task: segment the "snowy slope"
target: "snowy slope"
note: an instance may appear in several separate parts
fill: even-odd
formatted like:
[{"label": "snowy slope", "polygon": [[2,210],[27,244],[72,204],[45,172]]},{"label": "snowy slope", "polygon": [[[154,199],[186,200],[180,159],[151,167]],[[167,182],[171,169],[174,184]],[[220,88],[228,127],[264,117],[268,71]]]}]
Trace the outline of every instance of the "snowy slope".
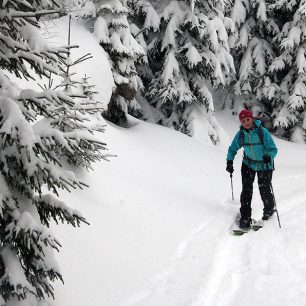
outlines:
[{"label": "snowy slope", "polygon": [[[86,176],[86,181],[91,185],[91,189],[78,194],[72,200],[91,222],[91,227],[84,227],[80,230],[68,232],[68,242],[74,234],[77,240],[81,238],[85,253],[82,257],[93,256],[91,269],[83,265],[81,274],[83,278],[86,270],[89,278],[85,283],[94,282],[93,287],[86,285],[86,290],[92,288],[92,299],[89,305],[117,305],[132,293],[141,290],[145,280],[150,281],[157,271],[166,269],[171,263],[171,258],[181,239],[193,231],[195,225],[200,226],[207,217],[211,218],[208,213],[218,208],[218,196],[210,186],[211,176],[207,175],[213,172],[221,173],[224,165],[211,163],[217,155],[220,160],[224,158],[223,153],[202,145],[185,136],[164,128],[136,121],[135,125],[127,130],[109,126],[105,136],[110,148],[117,156],[109,164],[101,163],[95,169],[95,173]],[[87,297],[82,291],[75,301],[85,298],[79,305],[85,305]],[[99,283],[90,275],[98,272]],[[94,247],[93,240],[99,245]],[[71,253],[67,258],[71,262]],[[65,287],[65,295],[68,285],[68,281]],[[75,258],[76,263],[80,258]]]},{"label": "snowy slope", "polygon": [[[283,229],[279,229],[276,218],[267,224],[264,229],[241,237],[230,236],[230,228],[239,208],[238,198],[241,191],[238,159],[234,177],[235,201],[230,201],[231,193],[228,174],[224,171],[225,161],[225,152],[213,147],[204,145],[171,130],[131,119],[134,125],[129,129],[122,129],[109,125],[103,138],[117,156],[108,163],[102,162],[96,165],[94,173],[85,174],[83,178],[91,187],[87,190],[63,197],[75,207],[81,210],[91,224],[76,230],[63,226],[54,228],[64,247],[58,257],[65,280],[65,286],[57,285],[55,306],[75,305],[108,306],[126,305],[149,306],[246,305],[306,305],[306,264],[306,246],[305,229],[306,173],[305,146],[289,143],[276,139],[280,151],[273,183]],[[260,218],[262,207],[257,186],[254,191],[253,217]],[[219,119],[232,135],[237,123],[220,114]]]},{"label": "snowy slope", "polygon": [[[165,128],[131,119],[132,128],[124,129],[108,125],[105,133],[100,136],[102,140],[107,142],[110,152],[117,155],[108,163],[103,161],[95,165],[95,172],[79,171],[78,175],[91,187],[71,194],[62,193],[61,198],[71,206],[80,210],[90,223],[77,229],[64,225],[52,227],[63,247],[57,256],[65,282],[64,286],[56,282],[56,300],[50,302],[54,306],[162,306],[268,305],[306,305],[306,244],[305,231],[306,171],[305,146],[276,140],[279,150],[273,184],[283,228],[278,228],[277,219],[271,220],[262,230],[240,237],[230,236],[230,229],[239,209],[239,195],[241,188],[239,169],[242,157],[237,157],[235,162],[234,185],[235,202],[231,200],[230,179],[224,169],[227,141],[232,138],[238,126],[238,121],[227,113],[219,113],[217,117],[221,126],[229,135],[222,135],[223,142],[218,148],[198,142],[186,136]],[[83,63],[79,70],[82,75],[86,72],[98,86],[100,100],[107,104],[113,82],[105,54],[83,26],[73,23],[72,42],[81,45],[75,57],[90,51],[94,56],[93,60]],[[58,34],[51,38],[58,44],[65,44],[67,20],[62,19],[54,23]],[[257,186],[255,185],[253,204],[253,218],[260,218],[262,207]]]}]

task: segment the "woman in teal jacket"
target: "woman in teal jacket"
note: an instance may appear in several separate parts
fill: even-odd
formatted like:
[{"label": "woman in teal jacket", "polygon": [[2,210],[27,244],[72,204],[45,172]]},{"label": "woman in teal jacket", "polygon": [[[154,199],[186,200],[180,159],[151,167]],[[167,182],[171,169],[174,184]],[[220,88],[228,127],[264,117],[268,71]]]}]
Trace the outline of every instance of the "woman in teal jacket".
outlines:
[{"label": "woman in teal jacket", "polygon": [[227,165],[226,169],[229,173],[233,173],[233,161],[238,151],[242,146],[244,149],[244,153],[241,171],[242,177],[242,190],[240,200],[241,204],[240,213],[241,215],[239,225],[241,229],[247,229],[250,227],[251,219],[251,203],[253,191],[253,183],[257,172],[258,182],[261,197],[264,204],[263,220],[267,220],[272,216],[275,211],[273,198],[270,186],[271,186],[272,174],[274,166],[274,159],[278,151],[271,135],[267,129],[262,126],[262,121],[253,119],[253,115],[251,111],[247,110],[242,110],[239,114],[241,125],[240,129],[235,136],[228,150],[227,159]]}]

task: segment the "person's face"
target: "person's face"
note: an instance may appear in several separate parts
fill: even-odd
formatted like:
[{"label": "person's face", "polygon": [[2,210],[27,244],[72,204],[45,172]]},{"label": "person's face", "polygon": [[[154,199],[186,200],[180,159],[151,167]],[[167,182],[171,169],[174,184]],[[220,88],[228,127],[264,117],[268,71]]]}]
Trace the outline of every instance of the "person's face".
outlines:
[{"label": "person's face", "polygon": [[243,118],[241,121],[242,126],[246,129],[251,129],[253,121],[251,118],[245,117],[247,118]]}]

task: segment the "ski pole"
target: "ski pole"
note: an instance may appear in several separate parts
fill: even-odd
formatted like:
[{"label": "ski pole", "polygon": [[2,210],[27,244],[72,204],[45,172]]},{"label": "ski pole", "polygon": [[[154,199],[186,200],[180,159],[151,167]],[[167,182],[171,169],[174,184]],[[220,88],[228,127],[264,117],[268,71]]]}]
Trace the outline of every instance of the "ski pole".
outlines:
[{"label": "ski pole", "polygon": [[279,226],[281,229],[281,225],[278,211],[275,199],[274,191],[273,189],[272,182],[270,182],[270,186],[273,198],[274,203],[274,207],[277,215]]},{"label": "ski pole", "polygon": [[234,197],[233,188],[233,182],[232,177],[233,177],[232,173],[230,173],[231,183],[232,196],[232,200],[234,201]]},{"label": "ski pole", "polygon": [[[281,225],[278,211],[275,198],[274,192],[272,184],[272,181],[270,181],[270,189],[272,194],[274,205],[274,209],[277,215],[279,226],[281,229]],[[267,172],[269,168],[268,169],[269,163],[266,163]],[[273,163],[273,167],[274,169],[274,165]]]}]

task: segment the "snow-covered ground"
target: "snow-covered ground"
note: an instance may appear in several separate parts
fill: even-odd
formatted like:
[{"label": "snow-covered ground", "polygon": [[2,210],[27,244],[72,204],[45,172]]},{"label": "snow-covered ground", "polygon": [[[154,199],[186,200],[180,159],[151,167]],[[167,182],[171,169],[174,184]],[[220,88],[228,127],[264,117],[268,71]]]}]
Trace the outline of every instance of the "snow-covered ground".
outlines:
[{"label": "snow-covered ground", "polygon": [[[280,152],[277,157],[273,185],[282,225],[280,230],[275,216],[262,230],[239,237],[231,236],[230,229],[239,209],[239,196],[241,189],[239,168],[242,159],[238,157],[235,163],[234,184],[235,201],[231,200],[230,176],[224,171],[226,152],[214,147],[202,144],[186,136],[162,127],[131,119],[133,126],[127,130],[110,125],[102,138],[106,140],[111,151],[118,155],[109,163],[103,162],[96,164],[94,173],[85,174],[83,178],[90,185],[89,189],[64,197],[72,206],[81,210],[91,224],[75,230],[65,226],[53,227],[63,246],[58,258],[65,280],[65,286],[57,285],[54,305],[61,306],[125,306],[132,305],[136,306],[261,305],[306,305],[306,246],[305,225],[306,213],[305,207],[306,197],[306,146],[275,139]],[[228,114],[220,113],[217,117],[232,137],[239,123],[230,118]],[[262,205],[256,183],[253,201],[253,218],[261,218]]]},{"label": "snow-covered ground", "polygon": [[[103,161],[94,165],[94,172],[79,171],[78,175],[91,187],[71,194],[62,193],[60,197],[72,207],[80,210],[90,223],[77,229],[64,225],[52,227],[63,247],[57,256],[65,282],[64,286],[56,282],[56,299],[50,303],[57,306],[193,306],[236,305],[297,306],[306,305],[306,222],[306,169],[306,146],[275,139],[279,149],[273,181],[273,185],[282,225],[280,230],[275,216],[262,230],[239,237],[232,236],[230,230],[239,210],[239,196],[241,189],[240,174],[241,154],[235,159],[234,186],[235,201],[231,200],[230,178],[225,170],[226,136],[222,146],[216,147],[202,143],[174,131],[130,118],[131,128],[125,129],[108,124],[105,132],[100,138],[107,142],[110,152],[117,155],[108,162]],[[104,102],[108,101],[111,92],[112,80],[111,73],[104,53],[95,41],[83,27],[74,24],[72,43],[82,44],[78,52],[82,55],[90,50],[95,59],[82,64],[81,72],[92,76],[100,92],[99,99]],[[238,121],[226,112],[219,112],[217,116],[230,141],[238,127]],[[253,218],[261,218],[262,206],[258,189],[255,183],[253,203]],[[60,35],[55,38],[65,43],[64,30],[67,23],[56,23]]]}]

